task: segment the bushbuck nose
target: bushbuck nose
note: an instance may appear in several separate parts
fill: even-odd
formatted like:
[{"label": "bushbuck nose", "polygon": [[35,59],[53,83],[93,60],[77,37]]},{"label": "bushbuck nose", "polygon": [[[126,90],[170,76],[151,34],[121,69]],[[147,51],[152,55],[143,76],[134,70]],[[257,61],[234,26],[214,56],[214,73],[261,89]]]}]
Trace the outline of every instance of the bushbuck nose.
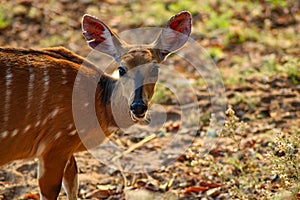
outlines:
[{"label": "bushbuck nose", "polygon": [[147,110],[147,105],[145,105],[145,103],[141,101],[137,101],[139,102],[133,102],[130,107],[131,112],[138,117],[143,117],[145,113]]}]

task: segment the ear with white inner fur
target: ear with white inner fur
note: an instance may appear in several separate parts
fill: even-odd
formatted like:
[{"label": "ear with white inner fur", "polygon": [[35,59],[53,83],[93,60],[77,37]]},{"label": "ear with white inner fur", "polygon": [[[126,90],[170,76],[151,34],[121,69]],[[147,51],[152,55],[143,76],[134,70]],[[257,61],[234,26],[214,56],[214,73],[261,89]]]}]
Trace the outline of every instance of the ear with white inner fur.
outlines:
[{"label": "ear with white inner fur", "polygon": [[177,50],[183,46],[185,44],[189,37],[191,32],[191,15],[190,13],[186,11],[182,11],[170,19],[154,43],[154,48],[157,49],[160,55],[161,60],[160,61],[164,60],[169,54]]},{"label": "ear with white inner fur", "polygon": [[126,42],[121,41],[117,35],[111,31],[111,29],[98,19],[92,16],[86,14],[86,15],[83,16],[82,22],[82,26],[83,34],[87,41],[90,47],[100,52],[104,53],[113,57],[118,61],[119,58],[124,50],[123,46]]}]

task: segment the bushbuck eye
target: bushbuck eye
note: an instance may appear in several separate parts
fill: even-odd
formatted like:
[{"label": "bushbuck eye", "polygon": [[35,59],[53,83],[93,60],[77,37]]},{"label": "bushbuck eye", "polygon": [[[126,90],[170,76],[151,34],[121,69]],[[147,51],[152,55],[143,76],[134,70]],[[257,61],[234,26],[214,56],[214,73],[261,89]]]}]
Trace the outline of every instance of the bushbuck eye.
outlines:
[{"label": "bushbuck eye", "polygon": [[120,67],[118,68],[120,76],[124,76],[122,75],[126,74],[126,70],[122,67]]}]

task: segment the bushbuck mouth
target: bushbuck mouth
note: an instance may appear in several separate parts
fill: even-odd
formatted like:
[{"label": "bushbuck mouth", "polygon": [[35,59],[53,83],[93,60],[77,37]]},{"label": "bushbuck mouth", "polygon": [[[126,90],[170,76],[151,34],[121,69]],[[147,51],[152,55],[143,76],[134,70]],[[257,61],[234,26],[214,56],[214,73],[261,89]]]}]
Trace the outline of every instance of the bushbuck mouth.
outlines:
[{"label": "bushbuck mouth", "polygon": [[130,116],[133,121],[136,122],[144,121],[145,119],[146,113],[145,113],[141,115],[138,115],[134,114],[131,110],[130,112]]}]

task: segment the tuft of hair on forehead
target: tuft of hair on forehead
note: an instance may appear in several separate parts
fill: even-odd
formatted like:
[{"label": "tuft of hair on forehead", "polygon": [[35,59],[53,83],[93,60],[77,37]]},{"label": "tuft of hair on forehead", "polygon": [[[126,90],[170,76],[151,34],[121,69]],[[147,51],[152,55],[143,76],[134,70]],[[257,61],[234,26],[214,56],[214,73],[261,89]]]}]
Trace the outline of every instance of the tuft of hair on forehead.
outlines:
[{"label": "tuft of hair on forehead", "polygon": [[151,62],[152,58],[152,54],[149,50],[145,49],[133,49],[128,52],[123,56],[122,61],[131,67],[132,67],[145,64]]}]

